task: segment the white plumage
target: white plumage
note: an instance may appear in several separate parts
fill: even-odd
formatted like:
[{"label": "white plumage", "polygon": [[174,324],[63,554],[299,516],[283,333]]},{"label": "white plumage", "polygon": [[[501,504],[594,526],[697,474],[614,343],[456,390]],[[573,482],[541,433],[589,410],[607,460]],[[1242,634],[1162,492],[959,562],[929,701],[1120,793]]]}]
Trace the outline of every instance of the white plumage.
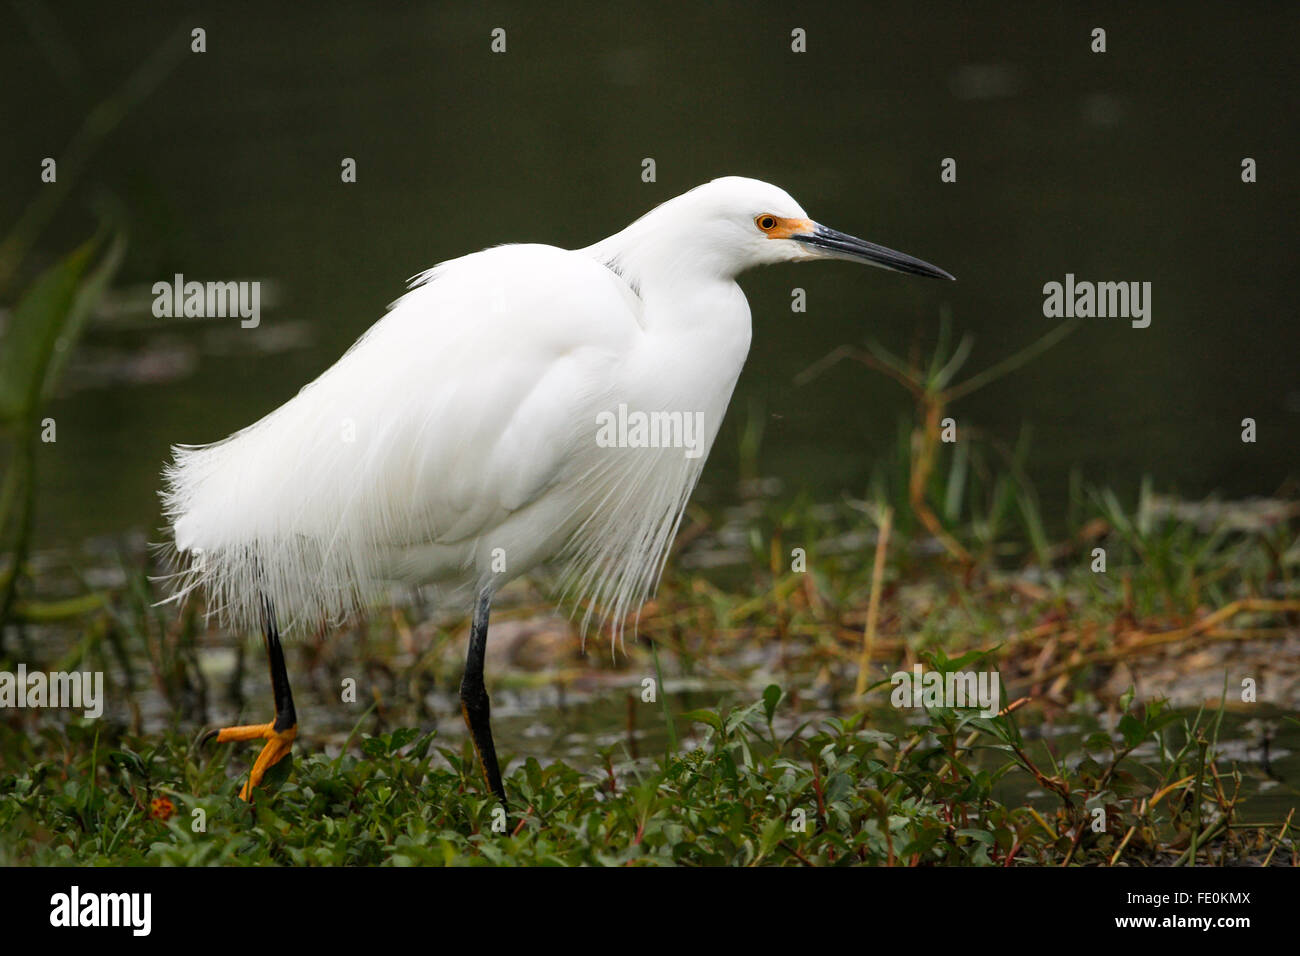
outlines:
[{"label": "white plumage", "polygon": [[[784,191],[764,183],[734,177],[715,181],[669,201],[604,241],[574,252],[543,245],[504,245],[440,264],[415,278],[409,291],[332,367],[267,417],[214,445],[175,447],[163,497],[179,564],[174,580],[176,598],[203,587],[211,610],[236,627],[257,627],[268,599],[284,627],[338,620],[367,603],[388,582],[448,584],[490,589],[554,557],[560,558],[569,595],[619,626],[652,590],[683,510],[721,423],[750,343],[750,310],[733,277],[751,264],[814,257],[856,258],[892,268],[947,275],[921,262],[816,226]],[[703,454],[690,458],[681,447],[606,447],[597,440],[599,417],[623,406],[634,411],[703,414]]]}]

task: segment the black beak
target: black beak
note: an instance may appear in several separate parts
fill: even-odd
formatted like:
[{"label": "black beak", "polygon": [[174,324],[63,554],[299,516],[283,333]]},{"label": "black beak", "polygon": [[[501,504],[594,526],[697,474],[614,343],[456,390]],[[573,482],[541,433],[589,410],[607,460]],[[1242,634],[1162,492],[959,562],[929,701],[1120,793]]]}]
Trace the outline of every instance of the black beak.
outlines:
[{"label": "black beak", "polygon": [[810,234],[794,234],[790,238],[822,251],[829,257],[862,262],[889,270],[922,276],[955,280],[951,274],[925,261],[829,228],[815,223],[814,231]]}]

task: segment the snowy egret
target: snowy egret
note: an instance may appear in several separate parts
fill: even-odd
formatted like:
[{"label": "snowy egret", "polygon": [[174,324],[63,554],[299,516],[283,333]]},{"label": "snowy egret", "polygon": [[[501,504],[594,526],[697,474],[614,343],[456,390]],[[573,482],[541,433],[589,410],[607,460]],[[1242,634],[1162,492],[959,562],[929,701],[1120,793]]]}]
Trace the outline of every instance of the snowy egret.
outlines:
[{"label": "snowy egret", "polygon": [[616,633],[656,585],[672,538],[722,420],[751,342],[750,309],[734,277],[750,266],[837,257],[922,276],[954,278],[934,265],[817,224],[784,190],[757,180],[727,176],[668,200],[609,238],[573,252],[541,244],[506,244],[443,263],[413,278],[408,291],[331,368],[262,420],[212,445],[176,447],[165,475],[164,503],[177,555],[174,597],[205,588],[211,611],[234,627],[262,627],[276,708],[272,723],[214,730],[217,741],[266,740],[240,795],[248,799],[268,768],[288,754],[298,729],[279,630],[335,622],[362,608],[385,582],[451,585],[473,600],[470,639],[459,698],[491,792],[506,802],[490,727],[483,660],[493,594],[503,583],[554,557],[562,567],[567,596],[587,605],[584,634],[597,607]]}]

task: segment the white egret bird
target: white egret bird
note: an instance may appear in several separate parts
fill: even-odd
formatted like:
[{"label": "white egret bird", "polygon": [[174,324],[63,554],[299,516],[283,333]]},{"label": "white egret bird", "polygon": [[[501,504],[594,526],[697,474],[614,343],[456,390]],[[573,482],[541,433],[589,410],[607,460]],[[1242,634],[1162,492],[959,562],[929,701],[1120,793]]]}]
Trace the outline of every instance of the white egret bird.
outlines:
[{"label": "white egret bird", "polygon": [[247,800],[267,769],[288,753],[298,728],[280,641],[280,626],[314,627],[357,611],[387,582],[453,584],[473,598],[471,634],[459,697],[490,791],[506,803],[490,727],[483,669],[491,601],[501,584],[553,557],[562,564],[569,597],[586,601],[617,629],[651,592],[751,345],[751,315],[735,276],[759,264],[837,258],[922,276],[954,278],[926,262],[819,225],[784,190],[752,178],[720,178],[665,202],[609,238],[573,252],[541,244],[502,245],[443,263],[413,278],[408,292],[327,371],[262,420],[212,445],[177,447],[165,474],[164,503],[178,559],[175,596],[203,587],[211,610],[234,627],[263,627],[277,712],[272,723],[215,730],[218,741],[266,739],[241,794]]}]

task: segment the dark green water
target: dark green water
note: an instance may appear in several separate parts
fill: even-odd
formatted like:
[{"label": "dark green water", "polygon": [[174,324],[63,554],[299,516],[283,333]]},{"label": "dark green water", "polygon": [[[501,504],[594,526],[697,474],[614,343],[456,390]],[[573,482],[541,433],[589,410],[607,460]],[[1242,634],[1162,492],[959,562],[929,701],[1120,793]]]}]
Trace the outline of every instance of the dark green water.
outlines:
[{"label": "dark green water", "polygon": [[[327,2],[293,6],[168,4],[126,12],[109,5],[50,6],[38,45],[12,9],[0,13],[5,149],[0,152],[0,225],[11,223],[37,190],[40,158],[58,155],[91,103],[117,85],[178,26],[206,28],[209,52],[189,55],[108,141],[34,259],[46,263],[93,228],[92,198],[108,189],[132,211],[132,247],[120,279],[147,305],[149,285],[179,272],[196,279],[262,278],[279,294],[254,331],[230,319],[188,324],[135,313],[92,329],[53,409],[59,442],[42,450],[41,544],[158,526],[157,475],[171,442],[210,442],[266,413],[329,365],[401,292],[405,278],[437,261],[507,240],[582,246],[614,231],[654,204],[716,175],[747,174],[784,185],[818,220],[941,264],[961,280],[947,285],[838,264],[777,267],[742,278],[755,315],[754,348],[705,480],[725,496],[734,483],[739,431],[751,407],[767,417],[759,468],[823,499],[859,489],[908,405],[897,385],[845,363],[802,388],[792,377],[833,348],[871,335],[900,353],[932,342],[941,307],[978,339],[970,369],[981,368],[1043,334],[1042,284],[1065,278],[1152,282],[1152,326],[1140,331],[1117,319],[1094,319],[1039,362],[955,407],[958,417],[1010,442],[1026,421],[1035,429],[1030,469],[1046,502],[1059,500],[1072,464],[1092,480],[1132,488],[1144,472],[1185,494],[1271,494],[1296,470],[1300,415],[1295,308],[1296,7],[1277,4],[1167,10],[1114,5],[830,5],[796,13],[788,4],[363,5]],[[1089,52],[1091,27],[1108,28],[1108,53]],[[358,183],[340,183],[341,158],[357,158]],[[1259,442],[1240,442],[1240,420],[1256,418]],[[507,29],[507,53],[488,51],[493,27]],[[1259,182],[1241,183],[1240,161],[1257,159]],[[957,159],[957,183],[940,183],[942,158]],[[789,311],[794,286],[807,290],[808,313]],[[790,52],[792,28],[807,30],[808,53]],[[642,158],[656,159],[657,183],[640,181]]]}]

